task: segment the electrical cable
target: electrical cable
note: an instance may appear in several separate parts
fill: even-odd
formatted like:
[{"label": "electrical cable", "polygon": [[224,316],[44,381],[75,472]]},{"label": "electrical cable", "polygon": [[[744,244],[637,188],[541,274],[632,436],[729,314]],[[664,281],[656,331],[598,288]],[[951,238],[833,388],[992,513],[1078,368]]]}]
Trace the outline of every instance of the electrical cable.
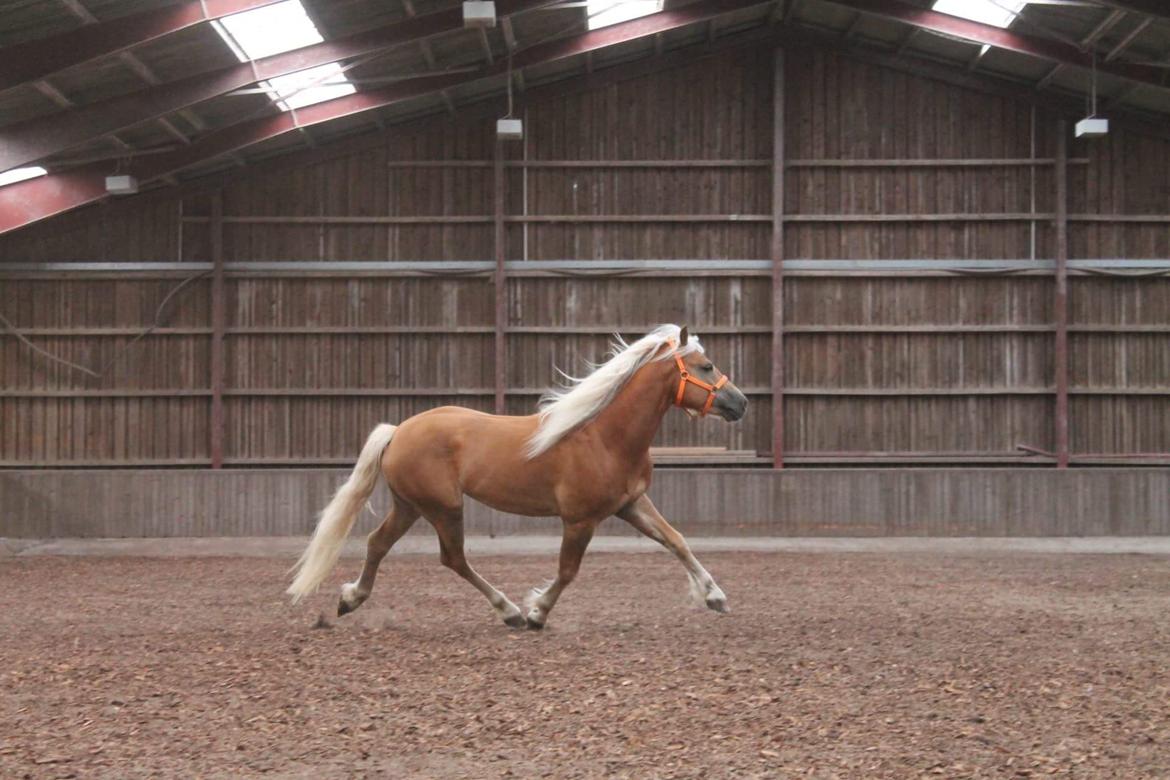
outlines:
[{"label": "electrical cable", "polygon": [[0,312],[0,326],[32,351],[51,361],[58,363],[96,379],[104,377],[117,364],[130,348],[162,325],[163,312],[170,300],[191,283],[212,273],[211,269],[186,278],[170,290],[163,298],[156,310],[154,320],[149,327],[137,334],[117,351],[111,359],[97,371],[53,354],[36,345],[13,325],[4,315]]}]

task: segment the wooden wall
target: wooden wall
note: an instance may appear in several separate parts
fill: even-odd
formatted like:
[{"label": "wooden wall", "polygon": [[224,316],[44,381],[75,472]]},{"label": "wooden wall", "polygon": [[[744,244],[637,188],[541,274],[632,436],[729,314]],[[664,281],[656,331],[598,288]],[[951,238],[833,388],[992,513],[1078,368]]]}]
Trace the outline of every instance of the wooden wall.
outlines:
[{"label": "wooden wall", "polygon": [[[1025,469],[917,468],[825,469],[658,468],[649,495],[672,524],[688,535],[733,536],[948,536],[952,537],[1141,536],[1170,534],[1170,468]],[[7,539],[166,537],[303,536],[313,532],[317,509],[324,505],[348,472],[339,468],[251,469],[90,470],[0,469],[0,525]],[[469,499],[464,517],[468,534],[495,535],[557,533],[557,520],[501,514]],[[374,513],[361,512],[354,530],[354,543],[376,526],[389,506],[389,491],[379,485],[371,499]],[[600,535],[637,535],[630,525],[611,517],[599,526]],[[427,523],[417,523],[410,533],[435,538]]]},{"label": "wooden wall", "polygon": [[[811,50],[786,52],[784,232],[785,442],[789,463],[1053,462],[1015,449],[1055,450],[1054,280],[1057,118],[1026,104]],[[370,426],[449,402],[490,410],[495,388],[494,192],[492,121],[437,118],[258,165],[222,181],[225,311],[224,461],[228,464],[338,463],[351,460]],[[766,463],[771,449],[772,284],[766,264],[772,239],[772,50],[764,46],[702,58],[689,65],[525,105],[527,141],[505,147],[507,411],[528,413],[557,365],[572,371],[601,356],[610,330],[633,335],[661,321],[687,322],[753,401],[748,418],[739,426],[669,417],[660,444],[724,447],[742,463]],[[90,208],[0,238],[0,312],[40,348],[88,367],[119,359],[101,379],[48,362],[9,335],[0,338],[0,465],[203,465],[211,462],[211,283],[201,275],[171,298],[164,326],[131,346],[168,292],[212,261],[212,190],[203,183]],[[1070,292],[1070,421],[1072,452],[1084,463],[1170,450],[1170,278],[1073,273]],[[1119,129],[1104,140],[1071,144],[1068,168],[1069,256],[1073,259],[1170,259],[1170,143]],[[11,270],[21,263],[179,263],[118,272]],[[957,262],[891,270],[884,261],[1009,261],[995,275],[956,272]],[[623,262],[698,259],[700,269],[629,270]],[[799,261],[858,260],[850,270]],[[571,270],[523,264],[574,260]],[[248,264],[283,262],[277,271]]]}]

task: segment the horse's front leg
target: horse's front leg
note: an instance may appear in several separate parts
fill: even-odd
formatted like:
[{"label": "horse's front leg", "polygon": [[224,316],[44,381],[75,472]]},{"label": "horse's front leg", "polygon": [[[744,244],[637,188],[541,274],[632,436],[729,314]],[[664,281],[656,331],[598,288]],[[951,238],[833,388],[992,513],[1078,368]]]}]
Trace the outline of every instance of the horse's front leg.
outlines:
[{"label": "horse's front leg", "polygon": [[579,570],[582,558],[592,537],[599,520],[570,520],[565,517],[557,577],[544,587],[532,589],[525,600],[526,618],[529,628],[540,629],[544,627],[549,613],[557,601],[561,593],[576,576]]},{"label": "horse's front leg", "polygon": [[710,574],[693,555],[685,538],[667,522],[647,496],[644,494],[617,512],[616,516],[626,521],[642,533],[657,542],[676,555],[685,567],[689,578],[692,597],[700,603],[717,612],[729,612],[726,596]]}]

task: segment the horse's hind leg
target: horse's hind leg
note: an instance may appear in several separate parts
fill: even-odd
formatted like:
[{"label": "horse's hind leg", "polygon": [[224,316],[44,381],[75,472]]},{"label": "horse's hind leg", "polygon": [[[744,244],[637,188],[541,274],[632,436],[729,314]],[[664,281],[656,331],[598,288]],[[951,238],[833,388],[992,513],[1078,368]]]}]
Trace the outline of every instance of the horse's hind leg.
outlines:
[{"label": "horse's hind leg", "polygon": [[455,572],[471,584],[485,596],[505,624],[514,628],[523,628],[526,624],[525,619],[516,605],[475,571],[466,559],[464,551],[464,538],[462,509],[450,510],[427,511],[427,518],[433,525],[439,538],[441,563]]},{"label": "horse's hind leg", "polygon": [[383,523],[368,536],[366,561],[360,577],[357,581],[343,585],[338,606],[338,616],[344,615],[356,609],[370,596],[379,565],[392,546],[410,529],[419,516],[419,511],[395,496],[393,506]]}]

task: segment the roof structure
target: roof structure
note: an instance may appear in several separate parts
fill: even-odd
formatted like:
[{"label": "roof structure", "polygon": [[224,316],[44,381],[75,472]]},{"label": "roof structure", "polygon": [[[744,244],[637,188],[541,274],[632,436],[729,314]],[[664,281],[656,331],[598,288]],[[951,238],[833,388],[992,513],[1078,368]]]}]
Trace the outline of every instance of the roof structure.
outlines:
[{"label": "roof structure", "polygon": [[[1170,4],[1149,0],[845,0],[666,0],[664,7],[647,0],[614,10],[615,0],[496,0],[499,25],[490,29],[464,29],[460,2],[449,0],[15,0],[7,5],[0,38],[0,173],[36,165],[47,174],[0,187],[0,233],[104,197],[104,175],[117,171],[135,173],[144,187],[173,184],[359,132],[500,98],[510,88],[521,97],[526,89],[684,51],[765,41],[831,47],[885,64],[1019,94],[1070,111],[1081,110],[1094,92],[1101,115],[1133,119],[1170,134]],[[249,53],[229,34],[234,15],[263,9],[272,15],[291,2],[304,11],[316,33]],[[950,12],[966,3],[1002,11],[1003,27],[976,13],[967,18]]]}]

